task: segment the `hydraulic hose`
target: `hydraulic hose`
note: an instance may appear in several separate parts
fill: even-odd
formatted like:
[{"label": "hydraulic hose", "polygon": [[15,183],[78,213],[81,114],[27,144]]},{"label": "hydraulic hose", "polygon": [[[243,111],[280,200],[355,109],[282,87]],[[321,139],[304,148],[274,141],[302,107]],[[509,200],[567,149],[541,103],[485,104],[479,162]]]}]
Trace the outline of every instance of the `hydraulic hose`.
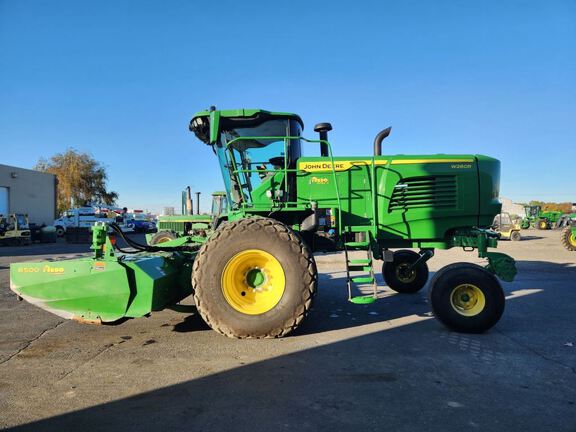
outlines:
[{"label": "hydraulic hose", "polygon": [[199,247],[198,245],[190,246],[186,246],[166,247],[156,246],[142,245],[127,237],[118,224],[114,222],[107,225],[120,236],[128,245],[137,251],[129,251],[121,249],[119,246],[115,245],[116,249],[123,253],[133,254],[141,252],[156,252],[191,251],[196,251]]}]

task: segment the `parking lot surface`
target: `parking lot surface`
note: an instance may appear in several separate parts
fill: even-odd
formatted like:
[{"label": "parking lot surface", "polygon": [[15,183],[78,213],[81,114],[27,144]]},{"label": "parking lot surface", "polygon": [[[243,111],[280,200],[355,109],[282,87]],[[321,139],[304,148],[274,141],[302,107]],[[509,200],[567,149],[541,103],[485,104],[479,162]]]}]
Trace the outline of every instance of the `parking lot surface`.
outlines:
[{"label": "parking lot surface", "polygon": [[[87,325],[65,320],[18,300],[9,289],[9,263],[20,261],[69,258],[89,252],[88,245],[52,244],[0,249],[0,427],[34,431],[62,430],[263,431],[383,431],[576,431],[576,252],[568,252],[560,246],[559,231],[528,230],[520,242],[500,242],[499,249],[517,259],[518,275],[514,283],[502,283],[508,298],[503,318],[491,331],[477,336],[450,332],[431,316],[426,289],[414,295],[397,295],[386,287],[379,274],[380,299],[372,305],[348,304],[342,254],[319,254],[316,258],[320,275],[319,290],[311,313],[295,333],[280,340],[233,340],[211,331],[199,318],[190,299],[171,309],[115,325]],[[458,261],[481,262],[474,254],[455,250],[439,251],[429,263],[431,275],[445,265]]]}]

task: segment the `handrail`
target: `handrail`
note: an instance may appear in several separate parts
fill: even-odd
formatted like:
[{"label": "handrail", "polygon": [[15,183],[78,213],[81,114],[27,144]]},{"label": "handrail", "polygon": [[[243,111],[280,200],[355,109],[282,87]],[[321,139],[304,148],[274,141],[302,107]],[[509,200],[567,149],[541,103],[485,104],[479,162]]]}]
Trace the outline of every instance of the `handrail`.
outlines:
[{"label": "handrail", "polygon": [[[333,152],[330,144],[328,140],[315,140],[309,139],[299,136],[255,136],[251,137],[238,137],[233,139],[226,143],[226,149],[228,150],[230,146],[239,141],[246,140],[280,140],[280,139],[284,140],[284,166],[282,170],[284,174],[285,191],[288,189],[288,184],[287,173],[293,171],[295,172],[304,171],[296,169],[287,169],[287,145],[289,140],[300,140],[309,143],[314,143],[325,144],[328,149],[332,175],[337,202],[339,214],[337,219],[338,223],[338,234],[342,235],[341,212],[342,208],[339,189],[337,181]],[[236,174],[245,171],[252,171],[250,170],[237,170],[234,157],[231,157],[234,166],[233,173]],[[262,171],[268,172],[268,170],[259,170]]]}]

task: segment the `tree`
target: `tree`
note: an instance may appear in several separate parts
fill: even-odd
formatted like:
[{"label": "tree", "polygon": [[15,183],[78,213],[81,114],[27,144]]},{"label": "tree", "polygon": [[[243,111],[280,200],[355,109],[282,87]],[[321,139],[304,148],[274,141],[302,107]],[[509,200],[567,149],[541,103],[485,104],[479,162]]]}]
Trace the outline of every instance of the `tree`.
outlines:
[{"label": "tree", "polygon": [[55,174],[58,180],[58,211],[62,212],[70,208],[72,204],[79,205],[85,205],[92,201],[112,206],[118,198],[118,192],[108,191],[106,187],[107,175],[105,168],[89,154],[79,152],[69,147],[64,153],[59,153],[53,156],[48,160],[41,158],[33,169],[40,171]]},{"label": "tree", "polygon": [[533,206],[540,205],[542,211],[559,211],[563,213],[571,213],[572,204],[569,202],[558,203],[552,202],[548,202],[532,200],[529,205]]}]

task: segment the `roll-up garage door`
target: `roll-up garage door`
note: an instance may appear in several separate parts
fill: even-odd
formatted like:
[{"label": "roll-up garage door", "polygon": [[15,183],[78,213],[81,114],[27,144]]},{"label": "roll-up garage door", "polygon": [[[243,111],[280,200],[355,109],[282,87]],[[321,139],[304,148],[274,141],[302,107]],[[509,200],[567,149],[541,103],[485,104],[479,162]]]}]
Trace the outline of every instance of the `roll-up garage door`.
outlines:
[{"label": "roll-up garage door", "polygon": [[0,187],[0,214],[5,215],[7,215],[9,211],[9,196],[8,191],[9,191],[7,187]]}]

